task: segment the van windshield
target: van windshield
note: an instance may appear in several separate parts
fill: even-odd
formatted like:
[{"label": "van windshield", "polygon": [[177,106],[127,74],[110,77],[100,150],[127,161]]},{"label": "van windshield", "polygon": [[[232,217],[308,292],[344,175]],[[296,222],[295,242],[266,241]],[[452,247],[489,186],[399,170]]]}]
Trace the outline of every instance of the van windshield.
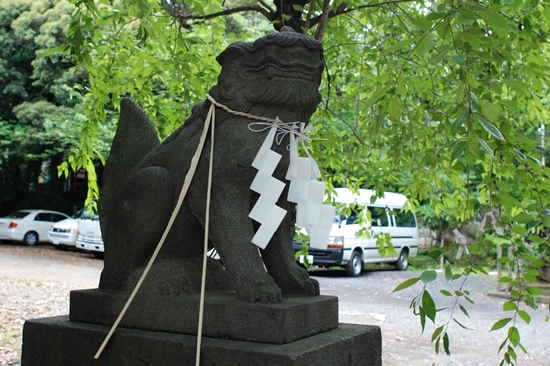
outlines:
[{"label": "van windshield", "polygon": [[98,215],[94,213],[90,213],[88,210],[84,210],[81,214],[80,217],[81,219],[92,220],[99,220],[99,216]]}]

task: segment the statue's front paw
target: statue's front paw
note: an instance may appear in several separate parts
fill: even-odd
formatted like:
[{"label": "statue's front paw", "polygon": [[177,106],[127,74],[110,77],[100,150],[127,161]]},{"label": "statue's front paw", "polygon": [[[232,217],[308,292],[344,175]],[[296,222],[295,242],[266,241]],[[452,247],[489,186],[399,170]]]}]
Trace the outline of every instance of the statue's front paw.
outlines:
[{"label": "statue's front paw", "polygon": [[242,281],[237,287],[237,291],[239,299],[252,303],[260,302],[261,303],[277,303],[282,301],[282,292],[281,290],[271,277],[266,274],[263,280],[251,279]]},{"label": "statue's front paw", "polygon": [[307,271],[297,265],[292,267],[286,272],[276,274],[276,278],[277,282],[284,294],[300,296],[318,296],[320,293],[319,284],[317,280],[310,278]]}]

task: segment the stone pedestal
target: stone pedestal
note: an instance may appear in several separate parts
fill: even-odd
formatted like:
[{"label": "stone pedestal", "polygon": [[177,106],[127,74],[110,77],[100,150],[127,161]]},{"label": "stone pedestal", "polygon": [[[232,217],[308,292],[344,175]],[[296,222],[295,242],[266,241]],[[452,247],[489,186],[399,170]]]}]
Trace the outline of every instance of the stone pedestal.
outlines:
[{"label": "stone pedestal", "polygon": [[[191,335],[118,328],[99,359],[95,360],[93,357],[109,330],[108,326],[70,321],[67,316],[30,320],[25,323],[23,334],[22,366],[49,366],[53,365],[66,366],[130,366],[134,365],[165,366],[195,365],[196,351],[196,337]],[[362,325],[340,324],[338,328],[299,340],[281,345],[205,337],[202,339],[201,366],[304,366],[308,365],[347,366],[381,366],[381,333],[379,327]]]},{"label": "stone pedestal", "polygon": [[[201,366],[255,366],[259,365],[280,366],[325,365],[344,366],[381,366],[381,332],[379,327],[349,324],[338,324],[338,298],[331,296],[303,297],[286,297],[278,304],[254,304],[238,301],[234,292],[208,293],[205,300],[205,307],[201,353]],[[94,289],[71,292],[70,315],[58,317],[30,320],[25,323],[23,335],[22,366],[149,365],[195,365],[199,298],[193,295],[164,297],[136,296],[119,326],[98,360],[93,358],[125,303],[128,297],[127,293]]]},{"label": "stone pedestal", "polygon": [[[338,327],[338,298],[333,296],[299,297],[285,297],[281,303],[272,304],[250,303],[238,301],[236,291],[208,292],[205,299],[203,327],[203,337],[224,338],[276,344],[283,344]],[[199,311],[199,295],[172,296],[150,296],[137,294],[120,324],[121,327],[145,330],[197,335]],[[110,325],[114,323],[128,298],[128,293],[98,289],[72,291],[70,299],[70,320],[87,323]]]}]

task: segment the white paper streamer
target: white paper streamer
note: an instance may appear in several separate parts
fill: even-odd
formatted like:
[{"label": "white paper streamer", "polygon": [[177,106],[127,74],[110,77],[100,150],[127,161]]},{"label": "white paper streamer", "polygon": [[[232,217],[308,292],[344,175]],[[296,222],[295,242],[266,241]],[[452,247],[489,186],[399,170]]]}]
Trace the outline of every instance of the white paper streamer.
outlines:
[{"label": "white paper streamer", "polygon": [[[271,150],[274,140],[280,145],[284,136],[289,135],[289,166],[285,178],[290,181],[287,201],[297,203],[296,224],[306,229],[310,237],[310,246],[315,248],[326,249],[335,211],[333,206],[323,204],[324,199],[325,183],[316,180],[322,176],[317,164],[310,154],[306,146],[304,133],[313,128],[303,123],[291,123],[284,128],[279,125],[280,121],[277,117],[275,123],[261,122],[256,122],[249,124],[249,130],[256,132],[260,132],[270,128],[268,134],[252,164],[258,171],[250,188],[261,195],[248,216],[261,224],[252,241],[256,245],[262,248],[266,247],[286,214],[285,210],[277,206],[276,203],[284,187],[284,183],[272,177],[277,165],[281,159],[281,155]],[[297,139],[301,140],[302,145],[308,157],[299,157]]]}]

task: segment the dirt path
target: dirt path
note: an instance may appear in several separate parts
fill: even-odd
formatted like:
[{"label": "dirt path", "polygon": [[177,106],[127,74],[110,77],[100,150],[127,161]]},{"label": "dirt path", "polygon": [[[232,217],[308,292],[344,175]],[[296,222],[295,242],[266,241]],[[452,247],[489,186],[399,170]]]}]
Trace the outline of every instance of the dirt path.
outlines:
[{"label": "dirt path", "polygon": [[[381,326],[383,337],[383,366],[395,366],[498,365],[503,357],[498,354],[498,347],[506,336],[505,331],[488,332],[492,325],[498,320],[509,315],[501,311],[504,300],[487,296],[486,292],[494,290],[494,278],[474,277],[468,280],[467,286],[476,305],[464,304],[472,319],[467,317],[458,310],[455,315],[459,321],[472,330],[461,329],[454,321],[450,321],[451,356],[434,354],[431,335],[436,326],[428,323],[425,333],[421,334],[418,318],[413,315],[409,309],[410,300],[420,292],[420,285],[392,295],[391,291],[400,283],[419,274],[411,271],[368,271],[358,278],[345,277],[341,271],[318,270],[310,272],[320,283],[322,294],[339,296],[339,322],[376,325]],[[59,251],[48,245],[34,247],[0,244],[0,365],[17,365],[20,359],[21,331],[25,319],[45,317],[68,314],[69,290],[97,287],[103,262],[87,254],[74,251]],[[530,351],[530,358],[518,351],[518,365],[546,366],[550,364],[550,350],[548,346],[550,323],[544,322],[549,309],[545,304],[537,311],[528,310],[532,318],[530,326],[518,321],[523,345]],[[444,280],[439,279],[429,288],[439,308],[452,308],[454,302],[438,293],[440,286],[444,285]],[[443,310],[437,314],[438,326],[449,321],[450,310]]]}]

